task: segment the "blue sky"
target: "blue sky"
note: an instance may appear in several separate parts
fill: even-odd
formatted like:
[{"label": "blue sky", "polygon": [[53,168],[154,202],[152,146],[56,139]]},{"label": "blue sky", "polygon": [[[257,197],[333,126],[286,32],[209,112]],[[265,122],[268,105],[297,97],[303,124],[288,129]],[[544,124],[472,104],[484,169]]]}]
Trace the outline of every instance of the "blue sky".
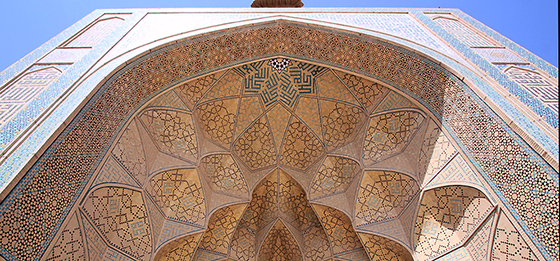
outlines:
[{"label": "blue sky", "polygon": [[[0,0],[0,33],[2,37],[0,44],[0,71],[2,71],[91,12],[96,9],[127,8],[180,7],[249,7],[252,0],[235,1],[217,0],[102,0],[93,1],[89,0]],[[558,0],[531,1],[523,0],[481,0],[429,0],[425,1],[403,0],[372,0],[368,1],[352,0],[302,0],[306,7],[406,7],[459,8],[464,12],[529,50],[555,66],[558,66]]]}]

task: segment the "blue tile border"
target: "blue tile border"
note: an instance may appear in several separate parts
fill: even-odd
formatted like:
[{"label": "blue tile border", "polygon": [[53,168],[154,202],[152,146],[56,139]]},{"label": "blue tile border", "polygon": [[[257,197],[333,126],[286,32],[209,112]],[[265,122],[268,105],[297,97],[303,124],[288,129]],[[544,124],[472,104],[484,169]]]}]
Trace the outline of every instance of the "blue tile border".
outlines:
[{"label": "blue tile border", "polygon": [[486,34],[503,45],[506,46],[517,54],[524,58],[528,61],[535,65],[542,70],[546,72],[551,76],[558,79],[558,68],[554,66],[507,38],[485,25],[459,10],[453,10],[454,15],[455,15]]},{"label": "blue tile border", "polygon": [[52,50],[57,47],[84,27],[92,22],[103,14],[103,10],[95,10],[71,26],[36,49],[29,54],[24,57],[10,66],[0,73],[0,86],[4,87],[3,85],[15,77],[24,72],[27,68],[31,66],[40,59]]},{"label": "blue tile border", "polygon": [[[4,148],[0,149],[0,153],[9,148],[10,144],[16,142],[27,130],[35,127],[32,121],[42,120],[41,115],[49,110],[51,106],[56,106],[57,101],[65,96],[74,97],[63,101],[56,110],[58,110],[62,107],[68,112],[66,116],[59,115],[54,118],[60,123],[50,122],[47,125],[54,126],[59,125],[76,107],[74,101],[81,101],[86,97],[88,93],[82,93],[81,97],[75,97],[67,92],[73,93],[77,91],[74,86],[95,64],[113,46],[143,17],[144,13],[137,13],[130,16],[123,24],[97,45],[85,56],[66,71],[54,82],[47,87],[42,93],[27,106],[28,108],[22,111],[15,116],[16,121],[11,121],[0,130],[3,134],[0,141]],[[0,188],[6,186],[15,176],[19,171],[24,163],[28,161],[23,158],[27,158],[44,143],[36,141],[39,140],[48,140],[48,135],[40,139],[35,132],[44,133],[41,131],[46,131],[51,134],[53,130],[49,131],[42,129],[43,123],[40,123],[40,127],[35,130],[25,141],[15,149],[7,160],[0,165]],[[102,10],[98,10],[94,12],[97,16],[83,26],[87,25],[103,14]],[[49,116],[46,122],[53,118],[54,114]],[[17,158],[19,161],[11,162],[12,158]],[[78,87],[79,90],[84,87]],[[30,139],[34,142],[30,143]]]},{"label": "blue tile border", "polygon": [[[443,29],[430,18],[425,15],[422,11],[415,10],[410,13],[417,18],[440,37],[449,43],[457,50],[474,63],[481,69],[487,73],[500,84],[505,87],[518,99],[534,111],[538,115],[544,118],[547,124],[558,130],[558,113],[551,110],[550,108],[543,106],[542,102],[532,96],[529,92],[522,88],[516,83],[510,80],[506,75],[467,46],[455,38],[454,36]],[[458,10],[443,10],[452,12],[455,14]],[[541,58],[539,64],[546,63]],[[517,120],[517,117],[512,117],[512,119]],[[524,55],[517,53],[523,57],[528,55]],[[484,26],[488,32],[488,28]],[[524,49],[526,53],[530,53]],[[500,35],[504,39],[506,38]]]}]

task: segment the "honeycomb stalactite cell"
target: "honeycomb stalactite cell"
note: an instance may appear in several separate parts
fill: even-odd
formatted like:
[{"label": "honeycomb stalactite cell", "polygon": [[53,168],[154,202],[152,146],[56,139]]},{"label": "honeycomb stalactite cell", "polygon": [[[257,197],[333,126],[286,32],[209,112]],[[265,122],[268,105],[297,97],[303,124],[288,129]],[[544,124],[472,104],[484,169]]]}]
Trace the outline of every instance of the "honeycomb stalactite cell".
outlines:
[{"label": "honeycomb stalactite cell", "polygon": [[[206,16],[202,13],[129,15],[141,20],[119,20],[120,27],[108,28],[112,33],[96,40],[90,37],[97,27],[127,14],[111,14],[92,21],[86,29],[67,39],[56,49],[77,49],[72,43],[96,42],[79,65],[28,64],[21,72],[10,71],[21,78],[5,79],[14,90],[3,92],[2,97],[22,90],[20,98],[39,97],[67,83],[73,88],[60,91],[73,99],[51,97],[25,101],[29,108],[15,111],[25,121],[3,121],[2,138],[8,138],[8,127],[23,131],[1,165],[3,173],[20,173],[0,205],[0,255],[7,259],[30,260],[45,258],[103,259],[108,257],[171,260],[204,258],[237,260],[282,258],[316,260],[407,259],[399,243],[420,260],[455,257],[465,252],[473,257],[545,259],[558,259],[558,179],[549,154],[542,154],[539,146],[552,146],[535,126],[537,142],[512,129],[521,117],[512,117],[514,124],[506,124],[469,85],[476,78],[476,90],[488,90],[514,76],[539,63],[516,64],[514,71],[504,64],[484,66],[494,70],[503,69],[503,79],[486,87],[484,77],[461,75],[471,70],[448,69],[441,57],[433,37],[460,32],[449,26],[469,21],[451,14],[435,14],[414,10],[406,13],[348,12],[335,15],[357,27],[389,24],[377,38],[331,27],[334,23],[318,26],[308,20],[336,16],[332,13],[301,12],[298,22],[276,16],[238,26],[227,19],[259,19],[269,12],[220,12],[207,15],[221,18],[206,21],[228,25],[217,33],[212,26],[176,38],[159,47],[156,40],[135,50],[139,53],[121,66],[118,58],[99,66],[116,66],[114,70],[93,70],[92,78],[101,81],[94,90],[71,79],[98,55],[118,50],[127,40],[117,42],[119,33],[141,27],[146,20],[162,29],[150,33],[161,33],[170,28],[160,27],[155,19]],[[41,86],[41,95],[33,86],[21,87],[31,73],[56,69],[63,68]],[[388,34],[397,34],[394,41],[402,41],[410,31],[415,36],[406,48],[381,39]],[[544,108],[537,102],[529,106],[547,121],[557,123]],[[433,27],[439,23],[445,27],[422,35],[418,23]],[[20,165],[28,151],[40,151],[27,166]],[[499,53],[516,52],[512,47],[484,46]],[[39,121],[27,111],[49,110]],[[61,130],[49,139],[49,127],[60,126]],[[416,43],[428,47],[420,52],[410,51]],[[456,22],[434,20],[434,16],[444,16]],[[125,37],[145,37],[133,32]],[[26,58],[18,63],[36,63]],[[534,71],[544,77],[545,70]],[[58,48],[69,43],[73,48]],[[487,76],[502,75],[497,71]]]}]

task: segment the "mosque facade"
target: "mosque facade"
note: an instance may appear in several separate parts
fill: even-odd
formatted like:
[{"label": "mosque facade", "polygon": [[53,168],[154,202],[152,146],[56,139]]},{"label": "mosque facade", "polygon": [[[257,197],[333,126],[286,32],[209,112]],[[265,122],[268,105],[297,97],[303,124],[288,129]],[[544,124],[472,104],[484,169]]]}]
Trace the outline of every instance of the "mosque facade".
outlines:
[{"label": "mosque facade", "polygon": [[225,8],[221,9],[138,9],[96,10],[1,73],[0,78],[0,260],[228,260],[559,260],[558,69],[515,43],[457,9],[378,8]]}]

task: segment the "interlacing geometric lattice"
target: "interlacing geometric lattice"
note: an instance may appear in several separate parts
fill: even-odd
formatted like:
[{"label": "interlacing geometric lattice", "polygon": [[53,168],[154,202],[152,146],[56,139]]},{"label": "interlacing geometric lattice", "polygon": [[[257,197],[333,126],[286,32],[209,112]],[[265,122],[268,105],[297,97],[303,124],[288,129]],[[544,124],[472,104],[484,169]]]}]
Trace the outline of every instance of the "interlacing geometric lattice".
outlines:
[{"label": "interlacing geometric lattice", "polygon": [[320,223],[313,211],[307,199],[305,191],[301,187],[294,179],[281,170],[278,170],[278,177],[279,183],[278,190],[278,211],[280,217],[300,231],[305,231],[311,227],[312,227]]},{"label": "interlacing geometric lattice", "polygon": [[189,159],[196,158],[198,151],[193,121],[191,115],[183,112],[171,110],[154,110],[156,109],[144,111],[140,117],[159,147],[164,152],[181,157]]},{"label": "interlacing geometric lattice", "polygon": [[228,147],[232,140],[238,101],[238,99],[230,99],[228,100],[223,100],[215,102],[206,103],[198,106],[198,116],[203,128],[212,140],[224,146]]},{"label": "interlacing geometric lattice", "polygon": [[145,182],[147,171],[147,166],[142,144],[137,126],[136,121],[132,121],[119,141],[113,149],[112,153],[115,157],[125,168],[134,177],[142,184]]},{"label": "interlacing geometric lattice", "polygon": [[285,226],[281,221],[277,221],[269,232],[267,236],[259,253],[258,260],[270,260],[274,261],[291,260],[297,261],[298,260],[303,260],[302,253],[299,248],[297,243],[291,234]]},{"label": "interlacing geometric lattice", "polygon": [[175,261],[184,260],[191,260],[195,253],[197,246],[202,235],[202,233],[198,233],[196,234],[190,235],[183,237],[168,244],[158,250],[155,260]]},{"label": "interlacing geometric lattice", "polygon": [[305,249],[304,250],[305,259],[310,260],[323,260],[329,257],[332,253],[331,246],[325,231],[321,225],[317,224],[318,225],[312,227],[308,229],[303,233]]},{"label": "interlacing geometric lattice", "polygon": [[307,168],[310,164],[318,159],[325,151],[319,139],[314,135],[310,129],[305,126],[306,125],[299,121],[292,121],[288,128],[281,156],[281,162],[286,165],[302,169]]},{"label": "interlacing geometric lattice", "polygon": [[210,180],[210,184],[215,191],[218,191],[239,196],[247,196],[248,190],[243,175],[231,155],[225,154],[217,154],[204,157],[201,161],[200,167],[209,179]]},{"label": "interlacing geometric lattice", "polygon": [[190,105],[190,108],[193,108],[196,103],[200,100],[202,96],[207,90],[209,88],[222,76],[223,72],[219,72],[217,73],[211,74],[183,84],[175,88],[175,91],[179,96],[186,104]]},{"label": "interlacing geometric lattice", "polygon": [[363,176],[358,192],[356,206],[356,225],[365,225],[397,217],[400,213],[416,194],[420,190],[416,181],[407,175],[400,173],[389,171],[372,171],[366,170]]},{"label": "interlacing geometric lattice", "polygon": [[355,250],[363,250],[361,242],[353,228],[352,223],[348,217],[341,212],[329,207],[314,204],[313,206],[330,240],[332,246],[333,254],[337,255],[341,253],[348,252]]},{"label": "interlacing geometric lattice", "polygon": [[74,213],[70,220],[69,224],[65,227],[62,233],[55,244],[53,249],[47,258],[48,261],[55,260],[67,259],[70,260],[85,260],[86,256],[85,249],[85,244],[83,243],[82,234],[77,218],[78,213]]},{"label": "interlacing geometric lattice", "polygon": [[140,259],[145,257],[150,256],[152,243],[150,232],[150,226],[148,217],[141,193],[138,191],[124,188],[114,187],[103,187],[94,191],[89,195],[84,204],[84,208],[88,218],[90,218],[95,226],[99,229],[101,233],[110,244],[120,249],[126,253]]},{"label": "interlacing geometric lattice", "polygon": [[348,185],[361,169],[359,165],[355,160],[343,157],[335,156],[327,156],[317,173],[311,186],[311,196],[315,198],[329,194],[333,194],[345,190]]},{"label": "interlacing geometric lattice", "polygon": [[242,226],[238,226],[233,235],[230,247],[230,258],[235,260],[253,260],[256,254],[256,236],[255,232],[248,228]]},{"label": "interlacing geometric lattice", "polygon": [[399,244],[393,241],[379,236],[363,233],[358,233],[359,237],[360,237],[369,256],[372,261],[412,261],[413,259],[412,255],[405,248]]},{"label": "interlacing geometric lattice", "polygon": [[241,135],[239,139],[235,142],[233,150],[251,169],[256,169],[272,165],[276,162],[276,152],[268,125],[263,117],[258,120],[245,132]]},{"label": "interlacing geometric lattice", "polygon": [[209,220],[207,229],[203,236],[198,248],[225,255],[228,253],[229,246],[235,229],[241,216],[247,204],[238,204],[240,205],[227,206],[214,212]]},{"label": "interlacing geometric lattice", "polygon": [[370,111],[372,107],[378,103],[384,95],[389,89],[380,84],[370,81],[358,76],[350,74],[337,71],[337,74],[341,76],[342,81],[351,89],[361,103],[366,108]]},{"label": "interlacing geometric lattice", "polygon": [[204,226],[204,220],[206,216],[205,209],[204,197],[198,174],[196,169],[176,169],[162,172],[152,177],[147,188],[149,194],[168,217],[194,224]]},{"label": "interlacing geometric lattice", "polygon": [[337,148],[349,142],[366,117],[364,113],[357,107],[347,105],[343,103],[336,103],[328,101],[321,101],[322,120],[325,127],[324,132],[324,139],[328,148]]},{"label": "interlacing geometric lattice", "polygon": [[477,227],[481,224],[492,209],[492,205],[483,193],[476,189],[470,187],[456,186],[449,186],[445,187],[437,188],[425,192],[418,212],[416,224],[414,230],[414,237],[415,251],[418,257],[422,259],[432,258],[437,256],[456,246],[471,235]]},{"label": "interlacing geometric lattice", "polygon": [[404,147],[419,127],[425,117],[417,112],[408,112],[397,112],[378,115],[370,118],[369,125],[367,132],[363,149],[363,158],[367,161],[376,161],[382,158],[393,155],[403,149]]},{"label": "interlacing geometric lattice", "polygon": [[[558,248],[558,226],[548,226],[556,221],[550,214],[558,209],[558,185],[526,149],[472,98],[458,81],[433,65],[397,47],[344,34],[331,34],[322,29],[281,22],[247,30],[234,31],[226,36],[206,36],[205,40],[181,43],[181,48],[170,47],[164,52],[155,51],[136,64],[131,64],[100,88],[100,92],[38,161],[3,203],[0,222],[3,228],[2,250],[19,259],[31,259],[47,250],[24,246],[53,242],[59,245],[58,237],[48,237],[58,228],[77,194],[86,199],[79,203],[88,220],[105,234],[101,219],[92,213],[102,212],[100,191],[110,191],[111,197],[133,198],[137,203],[128,205],[142,222],[120,228],[141,234],[141,227],[151,228],[143,206],[143,198],[152,197],[167,218],[204,227],[206,216],[203,188],[198,176],[198,140],[209,139],[240,164],[252,170],[259,170],[280,163],[289,170],[305,170],[332,153],[354,153],[353,148],[338,149],[328,146],[343,146],[353,139],[348,130],[360,130],[360,119],[345,119],[336,115],[356,110],[368,115],[387,93],[379,84],[336,72],[329,78],[345,91],[345,99],[337,100],[331,97],[333,92],[310,94],[306,98],[317,101],[321,119],[321,130],[329,130],[325,125],[342,123],[345,127],[327,135],[342,138],[330,145],[325,138],[328,132],[318,133],[303,119],[297,118],[291,107],[279,102],[266,108],[280,108],[289,114],[286,125],[271,130],[271,110],[266,110],[235,140],[234,134],[241,97],[244,93],[242,76],[236,70],[201,77],[180,85],[175,91],[194,113],[172,109],[148,109],[135,118],[140,135],[147,129],[148,137],[141,136],[142,143],[153,142],[162,152],[186,161],[181,163],[192,167],[148,173],[144,193],[133,189],[116,187],[85,192],[88,176],[103,158],[119,126],[140,101],[178,79],[257,54],[263,55],[283,53],[300,55],[350,68],[360,68],[363,72],[400,85],[431,106],[432,112],[443,119],[459,145],[465,146],[511,204],[534,234],[554,255]],[[471,193],[465,187],[435,188],[424,193],[415,228],[414,250],[427,259],[443,254],[468,237],[483,220],[491,205],[481,192]],[[370,114],[365,131],[365,144],[355,149],[358,163],[369,167],[403,151],[429,115],[410,110],[399,110]],[[345,233],[353,230],[351,221],[342,212],[319,205],[312,205],[328,237],[335,257],[350,254],[358,256],[365,252],[357,236]],[[266,221],[250,222],[253,218],[242,218],[246,228],[257,228],[274,221],[273,211],[264,210],[271,207],[278,211],[279,201],[266,202],[265,198],[281,194],[279,179],[264,179],[262,193],[259,186],[253,190],[261,199],[259,207],[249,207],[246,212],[266,216]],[[140,240],[138,249],[129,246],[126,236],[105,236],[111,247],[137,258],[144,258],[152,245]],[[436,130],[424,150],[422,167],[426,166],[432,146],[442,143]],[[444,217],[452,219],[459,232],[450,232],[439,226],[427,226],[429,220],[441,224]],[[291,208],[299,211],[305,198],[289,189]],[[128,174],[134,175],[133,166],[124,161],[120,147],[112,152]],[[524,239],[512,225],[496,244],[505,242],[507,237]],[[468,214],[452,215],[450,211],[459,209],[452,200],[457,195]],[[323,118],[326,114],[322,107],[329,102],[337,104],[326,107],[337,108],[332,117]],[[197,240],[192,239],[184,253],[192,257]],[[145,155],[147,170],[154,166],[152,155]],[[530,248],[523,240],[514,240],[515,247]],[[450,246],[442,243],[447,235],[455,238]],[[252,46],[251,53],[242,48],[232,48],[248,44]],[[543,204],[525,204],[532,199],[539,199]],[[338,60],[334,59],[342,51],[348,54]],[[437,228],[445,232],[429,236]],[[439,163],[434,165],[433,173],[437,174]],[[12,223],[21,224],[14,232]],[[299,216],[289,219],[297,224]],[[480,212],[469,208],[473,203]],[[542,221],[536,221],[535,216],[542,216]],[[371,94],[376,98],[363,99]],[[174,141],[185,142],[178,146]],[[166,122],[168,116],[174,120]],[[447,146],[440,149],[447,152]]]},{"label": "interlacing geometric lattice", "polygon": [[242,218],[240,225],[250,228],[254,231],[258,231],[274,220],[277,216],[278,204],[278,183],[277,170],[275,170],[267,176],[257,185],[253,191],[251,203],[249,205]]}]

